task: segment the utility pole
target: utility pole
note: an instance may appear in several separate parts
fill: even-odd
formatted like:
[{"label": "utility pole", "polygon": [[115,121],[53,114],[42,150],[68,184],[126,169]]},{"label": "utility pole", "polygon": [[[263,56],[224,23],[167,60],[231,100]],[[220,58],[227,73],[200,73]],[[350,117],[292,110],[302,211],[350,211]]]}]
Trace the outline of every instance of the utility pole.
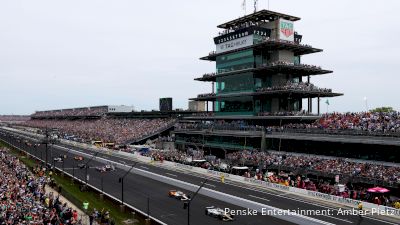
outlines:
[{"label": "utility pole", "polygon": [[87,187],[88,183],[88,178],[87,180],[88,176],[87,178],[88,172],[88,166],[89,162],[99,154],[99,152],[97,152],[86,162],[85,167],[85,183]]},{"label": "utility pole", "polygon": [[184,209],[187,209],[187,224],[190,225],[190,205],[191,203],[194,199],[200,190],[206,183],[208,180],[208,178],[206,178],[199,187],[195,193],[194,193],[192,198],[191,198],[185,202],[184,203]]},{"label": "utility pole", "polygon": [[[281,165],[282,157],[280,154],[281,160],[279,160],[279,165],[278,163],[279,168],[278,169],[278,175],[277,173],[278,177],[281,169]],[[282,137],[279,138],[279,144],[278,149],[279,155],[281,150],[281,145]],[[280,121],[280,129],[282,126],[282,118]],[[282,132],[281,135],[283,135]]]},{"label": "utility pole", "polygon": [[48,165],[48,149],[49,135],[47,127],[46,126],[45,133],[45,138],[43,144],[45,144],[45,158],[46,168]]},{"label": "utility pole", "polygon": [[121,189],[122,187],[121,194],[121,206],[123,206],[124,202],[124,179],[130,172],[138,163],[139,162],[135,162],[130,168],[123,176],[119,178],[119,182],[121,183]]}]

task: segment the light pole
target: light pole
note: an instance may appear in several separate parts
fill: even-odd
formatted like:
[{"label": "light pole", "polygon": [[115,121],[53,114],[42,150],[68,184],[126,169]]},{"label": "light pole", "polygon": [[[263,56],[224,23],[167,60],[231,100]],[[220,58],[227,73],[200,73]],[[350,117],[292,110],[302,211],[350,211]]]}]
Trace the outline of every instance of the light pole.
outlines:
[{"label": "light pole", "polygon": [[204,180],[197,190],[193,195],[194,196],[185,202],[184,203],[184,209],[187,209],[187,224],[190,225],[190,205],[193,200],[200,190],[206,183],[208,180],[208,178]]},{"label": "light pole", "polygon": [[85,165],[85,183],[87,187],[88,181],[87,177],[88,173],[88,163],[93,159],[100,153],[98,152],[97,152],[89,159],[88,160]]},{"label": "light pole", "polygon": [[364,97],[365,106],[366,110],[367,113],[368,111],[368,101],[367,97]]},{"label": "light pole", "polygon": [[[281,159],[279,160],[278,169],[278,175],[277,173],[278,177],[281,169],[281,163],[282,159],[283,159],[281,155],[280,155]],[[279,154],[282,152],[280,152],[281,150],[281,145],[282,137],[279,138],[279,143],[278,150]],[[282,126],[282,118],[280,121],[280,129]]]},{"label": "light pole", "polygon": [[[62,170],[64,174],[65,172],[64,165],[65,159],[69,158],[68,157],[68,153],[73,149],[68,149],[65,153],[62,160]],[[72,165],[75,165],[75,161],[74,164]]]},{"label": "light pole", "polygon": [[121,206],[123,206],[124,200],[124,179],[137,164],[139,162],[134,162],[130,168],[123,176],[119,178],[119,183],[121,183]]}]

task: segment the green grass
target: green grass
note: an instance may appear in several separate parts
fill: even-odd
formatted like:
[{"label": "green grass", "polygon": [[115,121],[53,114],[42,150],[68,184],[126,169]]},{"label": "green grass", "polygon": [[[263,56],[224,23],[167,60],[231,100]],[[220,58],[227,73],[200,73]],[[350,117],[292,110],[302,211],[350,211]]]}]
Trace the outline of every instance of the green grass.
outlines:
[{"label": "green grass", "polygon": [[[78,207],[83,211],[83,202],[85,201],[89,202],[89,207],[88,212],[91,212],[93,208],[95,208],[100,211],[102,209],[110,211],[110,218],[113,218],[117,225],[124,224],[123,221],[128,219],[132,219],[133,215],[129,212],[121,212],[119,204],[109,199],[107,199],[105,195],[103,200],[100,199],[99,193],[92,191],[88,191],[84,192],[80,191],[78,182],[72,182],[71,178],[67,176],[62,176],[59,174],[54,174],[53,177],[57,185],[61,187],[62,191],[61,194],[67,199]],[[25,154],[23,154],[17,150],[0,141],[0,147],[7,147],[11,149],[11,154],[18,156],[21,161],[27,166],[31,169],[37,165],[37,161],[31,158],[27,158]],[[140,224],[144,224],[143,219],[139,218]]]}]

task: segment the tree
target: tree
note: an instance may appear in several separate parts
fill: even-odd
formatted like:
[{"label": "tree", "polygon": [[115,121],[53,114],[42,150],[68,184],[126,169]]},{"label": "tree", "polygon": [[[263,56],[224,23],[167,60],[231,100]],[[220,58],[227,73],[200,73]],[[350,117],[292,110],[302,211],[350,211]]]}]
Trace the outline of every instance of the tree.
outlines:
[{"label": "tree", "polygon": [[391,107],[380,107],[376,108],[369,111],[373,113],[378,112],[385,113],[390,112],[394,112],[395,110]]}]

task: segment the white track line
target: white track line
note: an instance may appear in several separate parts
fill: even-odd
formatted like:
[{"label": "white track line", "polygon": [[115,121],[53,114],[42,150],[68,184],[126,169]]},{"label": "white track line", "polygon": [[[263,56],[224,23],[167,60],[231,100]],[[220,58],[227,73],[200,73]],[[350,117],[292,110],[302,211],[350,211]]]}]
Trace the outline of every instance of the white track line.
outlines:
[{"label": "white track line", "polygon": [[271,201],[268,199],[264,198],[252,195],[247,195],[253,198],[260,199],[266,201]]},{"label": "white track line", "polygon": [[216,186],[212,184],[205,183],[205,185],[212,187],[214,187],[215,189]]},{"label": "white track line", "polygon": [[174,177],[178,177],[179,176],[174,174],[168,173],[164,173],[166,174]]}]

